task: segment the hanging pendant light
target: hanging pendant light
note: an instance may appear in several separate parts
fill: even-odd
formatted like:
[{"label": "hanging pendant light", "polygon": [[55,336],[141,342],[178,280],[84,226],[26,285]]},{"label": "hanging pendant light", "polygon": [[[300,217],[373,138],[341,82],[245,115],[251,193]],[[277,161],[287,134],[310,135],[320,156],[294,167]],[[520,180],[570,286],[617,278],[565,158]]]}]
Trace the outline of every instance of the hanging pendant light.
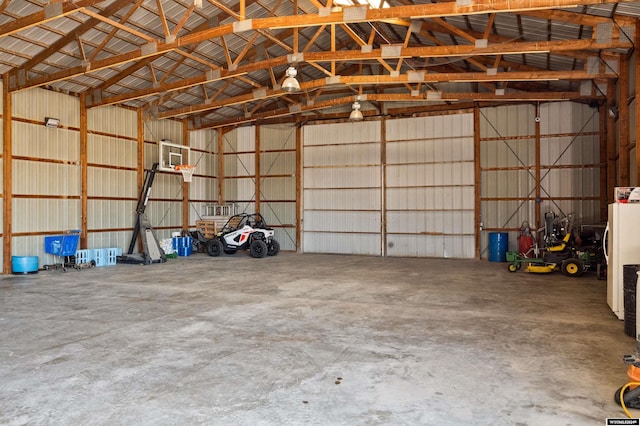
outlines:
[{"label": "hanging pendant light", "polygon": [[359,102],[360,97],[358,96],[357,96],[355,101],[352,105],[352,111],[349,117],[350,120],[355,121],[359,121],[363,120],[363,115],[361,111],[360,110],[361,106]]},{"label": "hanging pendant light", "polygon": [[295,92],[300,91],[300,84],[296,78],[297,72],[296,67],[290,66],[286,72],[286,77],[281,86],[284,91],[289,92]]}]

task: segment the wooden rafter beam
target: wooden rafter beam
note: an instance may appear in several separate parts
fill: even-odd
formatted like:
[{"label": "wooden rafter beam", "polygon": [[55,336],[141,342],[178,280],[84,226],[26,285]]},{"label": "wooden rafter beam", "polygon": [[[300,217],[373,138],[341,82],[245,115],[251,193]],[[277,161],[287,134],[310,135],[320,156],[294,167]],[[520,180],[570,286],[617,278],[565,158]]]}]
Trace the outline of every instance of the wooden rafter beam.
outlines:
[{"label": "wooden rafter beam", "polygon": [[[499,96],[491,93],[480,94],[476,93],[457,93],[443,94],[441,99],[436,102],[457,101],[476,101],[515,102],[540,100],[541,101],[560,101],[584,99],[592,99],[594,98],[581,96],[579,92],[539,92],[526,94],[512,93]],[[208,124],[200,128],[214,128],[235,125],[292,115],[292,108],[279,108],[247,116],[225,120]],[[355,95],[317,102],[311,105],[296,105],[295,114],[308,113],[355,102]],[[411,102],[416,101],[425,102],[424,98],[417,99],[408,95],[388,94],[369,94],[359,102]],[[437,103],[434,107],[438,107]]]},{"label": "wooden rafter beam", "polygon": [[[495,75],[488,75],[484,73],[449,73],[431,74],[423,73],[417,76],[402,75],[395,77],[388,75],[342,76],[333,84],[342,84],[351,86],[364,85],[394,85],[412,83],[462,82],[501,81],[528,81],[569,80],[586,80],[603,78],[605,74],[595,75],[582,71],[545,71],[543,72],[521,72],[499,73]],[[256,101],[261,99],[282,97],[289,94],[280,90],[262,89],[261,93],[253,92],[198,105],[193,105],[160,113],[158,118],[170,118],[182,116],[231,105]],[[324,78],[300,83],[302,91],[314,90],[326,86],[327,82]],[[424,97],[416,96],[412,100],[425,100]],[[411,96],[403,93],[401,96]]]},{"label": "wooden rafter beam", "polygon": [[[630,47],[630,44],[620,41],[613,41],[605,45],[600,44],[593,40],[577,40],[573,41],[525,42],[506,43],[495,45],[490,44],[485,48],[477,48],[473,46],[432,46],[399,48],[390,53],[383,49],[375,49],[368,52],[339,50],[335,52],[308,52],[304,54],[304,61],[310,63],[334,62],[338,61],[343,62],[373,60],[378,61],[392,57],[396,58],[425,57],[461,57],[505,54],[522,51],[547,53],[556,51],[600,49],[620,46]],[[288,64],[288,57],[280,57],[234,67],[233,71],[222,69],[195,77],[178,81],[161,87],[150,87],[125,94],[102,99],[98,102],[87,102],[90,107],[124,102],[145,97],[159,91],[170,91],[179,90],[202,84],[246,74],[250,72]],[[491,77],[477,81],[492,81]],[[396,82],[402,83],[402,79]]]},{"label": "wooden rafter beam", "polygon": [[[67,34],[51,44],[48,48],[44,49],[27,61],[20,67],[15,69],[14,72],[19,72],[22,70],[29,70],[67,45],[74,40],[76,36],[80,36],[97,25],[100,21],[92,17]],[[124,7],[132,3],[130,0],[117,0],[101,12],[104,16],[111,16]]]},{"label": "wooden rafter beam", "polygon": [[[11,79],[10,90],[14,91],[48,84],[94,71],[121,65],[125,63],[153,56],[158,56],[177,48],[233,33],[238,30],[233,23],[190,33],[170,43],[149,43],[139,49],[101,60],[85,64],[45,76],[36,77],[31,79],[24,77],[22,82],[17,78]],[[379,21],[402,17],[431,17],[495,11],[512,11],[516,9],[533,9],[552,6],[560,7],[569,0],[537,0],[533,1],[521,0],[498,0],[490,5],[480,4],[459,7],[451,2],[412,6],[401,6],[377,10],[362,9],[362,18],[354,21]],[[335,23],[346,24],[344,12],[333,12],[326,15],[302,15],[271,17],[251,20],[251,28],[242,27],[241,31],[278,28],[291,28]],[[605,49],[615,47],[629,48],[631,43],[623,43],[619,46],[613,43],[594,44],[588,47],[576,46],[576,49]],[[456,55],[457,48],[470,50],[468,46],[450,46],[448,54]],[[483,54],[468,51],[464,54]],[[343,57],[345,52],[335,52]],[[368,54],[371,59],[378,59],[373,55]],[[500,51],[500,47],[494,47],[496,52]],[[539,43],[530,44],[535,51],[534,45]],[[421,49],[412,47],[403,49]],[[10,76],[16,77],[15,71]],[[356,55],[348,59],[355,59]]]},{"label": "wooden rafter beam", "polygon": [[44,6],[42,10],[7,23],[0,26],[0,37],[10,35],[29,28],[79,12],[84,8],[93,6],[102,2],[104,0],[78,0],[74,1],[52,2]]}]

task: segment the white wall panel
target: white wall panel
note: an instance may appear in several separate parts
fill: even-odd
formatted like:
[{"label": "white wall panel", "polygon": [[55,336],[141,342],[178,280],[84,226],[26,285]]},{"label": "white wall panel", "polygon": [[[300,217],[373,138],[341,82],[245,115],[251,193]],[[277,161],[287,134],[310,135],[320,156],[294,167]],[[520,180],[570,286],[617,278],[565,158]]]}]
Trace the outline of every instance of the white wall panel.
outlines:
[{"label": "white wall panel", "polygon": [[351,145],[332,145],[305,147],[304,166],[307,167],[338,166],[379,164],[380,160],[380,147],[379,143],[362,143]]},{"label": "white wall panel", "polygon": [[80,196],[80,166],[54,163],[46,163],[33,161],[19,160],[14,160],[12,171],[12,188],[13,194],[27,195],[76,196]]},{"label": "white wall panel", "polygon": [[356,254],[365,255],[372,255],[376,256],[380,254],[380,238],[379,234],[359,234],[351,233],[347,234],[306,232],[305,230],[304,243],[304,251],[310,253]]},{"label": "white wall panel", "polygon": [[[251,151],[255,151],[255,133],[256,131],[255,126],[249,126],[247,127],[241,127],[237,129],[237,145],[236,152]],[[226,150],[225,146],[225,152],[231,152]]]},{"label": "white wall panel", "polygon": [[327,125],[304,126],[304,143],[305,147],[316,145],[337,144],[348,144],[369,143],[380,140],[380,124],[376,121],[369,121],[365,122],[334,123]]},{"label": "white wall panel", "polygon": [[[89,234],[87,241],[87,248],[121,248],[125,254],[126,253],[132,236],[132,231],[115,231],[111,232],[93,232]],[[133,251],[137,251],[137,248]]]},{"label": "white wall panel", "polygon": [[304,235],[303,248],[305,252],[340,253],[379,255],[381,251],[381,179],[380,122],[361,122],[308,126],[304,128],[304,151],[303,155],[304,177]]},{"label": "white wall panel", "polygon": [[[42,128],[44,128],[44,121],[45,117],[51,117],[60,119],[60,125],[64,127],[73,127],[78,128],[80,124],[80,116],[79,111],[80,105],[78,97],[43,89],[36,88],[22,91],[12,94],[12,109],[13,117],[34,120],[42,123]],[[61,129],[48,129],[56,131]]]},{"label": "white wall panel", "polygon": [[474,202],[473,117],[470,113],[444,116],[424,117],[412,119],[388,120],[387,125],[387,156],[388,164],[386,168],[387,254],[391,256],[424,256],[466,258],[474,256]]},{"label": "white wall panel", "polygon": [[150,120],[144,122],[144,136],[145,140],[152,141],[158,143],[163,139],[168,140],[172,143],[181,145],[184,144],[182,139],[183,135],[183,126],[181,122],[168,119],[170,120]]},{"label": "white wall panel", "polygon": [[261,199],[266,200],[292,200],[295,205],[296,189],[296,185],[295,178],[289,177],[263,177],[261,180]]},{"label": "white wall panel", "polygon": [[89,230],[111,229],[124,228],[133,228],[135,224],[135,217],[136,201],[130,200],[97,200],[93,199],[88,201],[88,208],[92,213],[88,219],[88,226]]},{"label": "white wall panel", "polygon": [[138,161],[137,146],[137,142],[132,140],[119,138],[115,136],[106,136],[93,134],[88,136],[87,149],[87,158],[89,163],[136,169]]},{"label": "white wall panel", "polygon": [[15,197],[13,200],[13,215],[12,224],[14,233],[40,232],[53,231],[59,232],[68,230],[81,228],[80,212],[80,200],[76,199],[43,199],[23,198]]},{"label": "white wall panel", "polygon": [[[88,193],[89,197],[109,197],[118,198],[129,197],[138,198],[137,177],[137,172],[128,170],[113,169],[93,167],[89,167],[87,171],[88,187]],[[96,227],[100,227],[98,223]]]},{"label": "white wall panel", "polygon": [[103,107],[92,108],[87,111],[87,118],[88,130],[91,131],[137,139],[137,123],[138,115],[136,111],[114,106],[105,106]]},{"label": "white wall panel", "polygon": [[47,128],[43,125],[35,125],[35,124],[13,121],[12,126],[12,151],[14,156],[38,157],[39,158],[60,160],[70,162],[79,162],[79,132],[60,128],[56,129]]},{"label": "white wall panel", "polygon": [[375,187],[380,185],[380,166],[370,166],[368,167],[330,168],[305,168],[303,172],[304,174],[304,182],[305,188],[313,189],[316,188],[339,188],[343,186],[347,186],[352,188],[361,187],[365,188],[374,186]]},{"label": "white wall panel", "polygon": [[380,188],[371,188],[369,189],[354,189],[350,190],[346,189],[306,189],[304,192],[304,205],[305,211],[310,210],[330,210],[334,211],[351,210],[379,210],[381,206]]},{"label": "white wall panel", "polygon": [[296,129],[295,125],[290,125],[274,125],[260,126],[260,142],[261,150],[271,151],[282,150],[295,150],[296,146]]}]

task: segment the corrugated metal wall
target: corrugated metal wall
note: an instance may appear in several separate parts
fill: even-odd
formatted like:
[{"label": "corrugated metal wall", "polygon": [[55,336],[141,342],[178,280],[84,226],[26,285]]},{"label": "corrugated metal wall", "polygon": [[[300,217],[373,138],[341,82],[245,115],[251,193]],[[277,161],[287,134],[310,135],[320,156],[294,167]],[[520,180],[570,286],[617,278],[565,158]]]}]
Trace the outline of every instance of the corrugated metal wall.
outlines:
[{"label": "corrugated metal wall", "polygon": [[598,111],[586,105],[566,102],[540,104],[540,197],[541,223],[536,223],[536,105],[519,105],[490,108],[481,108],[480,113],[481,154],[481,220],[485,228],[481,242],[483,258],[488,255],[488,230],[496,232],[509,232],[509,249],[517,249],[518,230],[525,220],[534,228],[544,228],[543,215],[549,210],[559,216],[573,213],[576,223],[591,224],[599,222],[599,120]]},{"label": "corrugated metal wall", "polygon": [[127,247],[131,237],[129,229],[133,227],[135,220],[133,213],[136,207],[138,150],[137,131],[137,112],[125,109],[110,106],[91,109],[87,112],[87,169],[88,225],[87,248]]},{"label": "corrugated metal wall", "polygon": [[[42,235],[32,235],[37,232],[62,232],[81,228],[79,131],[79,98],[41,89],[35,89],[17,93],[12,95],[12,148],[13,156],[12,179],[13,205],[12,211],[13,241],[13,256],[34,255],[39,256],[41,265],[60,261],[56,257],[44,252],[44,240]],[[54,129],[44,127],[44,117],[59,118],[62,127]]]},{"label": "corrugated metal wall", "polygon": [[255,204],[256,189],[255,182],[255,127],[251,126],[249,127],[242,127],[224,134],[223,138],[224,158],[224,198],[226,202],[236,203],[236,213],[254,213],[256,209]]},{"label": "corrugated metal wall", "polygon": [[283,250],[296,250],[296,129],[295,125],[272,125],[259,127],[260,135],[260,179],[259,183],[260,193],[260,211],[267,223],[275,229],[275,237]]},{"label": "corrugated metal wall", "polygon": [[305,252],[335,253],[377,255],[382,254],[381,239],[382,200],[381,183],[381,127],[378,121],[367,122],[314,125],[304,127],[303,179],[304,183],[304,227],[303,248]]},{"label": "corrugated metal wall", "polygon": [[[146,214],[156,232],[158,239],[170,238],[172,233],[182,230],[183,177],[180,172],[160,171],[156,173],[150,199],[146,209]],[[144,169],[150,169],[155,162],[159,162],[159,140],[168,140],[175,144],[183,145],[183,126],[181,122],[170,120],[156,120],[144,122],[144,137],[145,141],[144,154]]]},{"label": "corrugated metal wall", "polygon": [[386,173],[387,255],[394,256],[473,258],[475,253],[474,226],[474,167],[473,114],[458,114],[445,116],[387,120],[386,153],[387,162]]},{"label": "corrugated metal wall", "polygon": [[216,201],[218,197],[217,174],[217,160],[218,138],[217,132],[209,129],[194,131],[189,132],[189,145],[191,148],[191,163],[196,166],[192,181],[189,185],[189,198],[190,202],[189,215],[189,223],[191,227],[195,227],[195,221],[208,214],[206,207]]}]

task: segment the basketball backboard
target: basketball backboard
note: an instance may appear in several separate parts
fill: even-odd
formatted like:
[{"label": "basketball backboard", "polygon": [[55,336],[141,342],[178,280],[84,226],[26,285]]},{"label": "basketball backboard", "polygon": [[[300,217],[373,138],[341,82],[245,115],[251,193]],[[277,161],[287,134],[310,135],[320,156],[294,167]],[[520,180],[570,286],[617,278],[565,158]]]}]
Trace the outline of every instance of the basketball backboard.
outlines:
[{"label": "basketball backboard", "polygon": [[169,141],[164,139],[159,142],[159,169],[166,171],[176,171],[176,166],[190,164],[190,148],[186,146],[172,143]]}]

